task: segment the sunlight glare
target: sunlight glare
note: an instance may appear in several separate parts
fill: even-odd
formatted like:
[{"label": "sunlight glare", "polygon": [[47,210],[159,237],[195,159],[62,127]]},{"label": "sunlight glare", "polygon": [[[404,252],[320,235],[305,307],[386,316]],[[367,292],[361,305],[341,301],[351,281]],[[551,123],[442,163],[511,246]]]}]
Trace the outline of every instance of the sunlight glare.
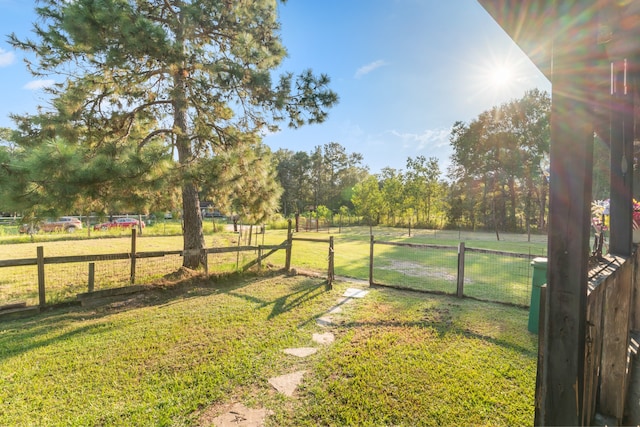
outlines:
[{"label": "sunlight glare", "polygon": [[504,65],[498,67],[491,72],[490,78],[490,82],[491,86],[496,87],[504,87],[508,86],[512,84],[514,79],[514,73],[512,68]]}]

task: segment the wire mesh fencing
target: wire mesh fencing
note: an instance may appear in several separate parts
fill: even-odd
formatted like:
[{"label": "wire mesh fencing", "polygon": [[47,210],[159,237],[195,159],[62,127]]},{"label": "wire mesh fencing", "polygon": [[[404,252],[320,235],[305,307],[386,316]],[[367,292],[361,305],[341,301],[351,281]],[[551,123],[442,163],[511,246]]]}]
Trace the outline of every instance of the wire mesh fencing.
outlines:
[{"label": "wire mesh fencing", "polygon": [[28,305],[37,305],[39,293],[38,290],[38,271],[36,265],[27,265],[23,266],[17,266],[2,268],[0,270],[0,305],[7,305],[25,302]]},{"label": "wire mesh fencing", "polygon": [[376,241],[371,239],[370,282],[379,285],[422,291],[442,293],[529,307],[531,295],[531,279],[532,273],[531,260],[537,255],[504,252],[491,250],[468,248],[462,242],[458,247],[421,244]]},{"label": "wire mesh fencing", "polygon": [[372,271],[374,283],[390,286],[394,286],[416,290],[455,294],[457,283],[457,248],[444,246],[394,243],[390,242],[375,242],[372,260]]},{"label": "wire mesh fencing", "polygon": [[[122,253],[99,255],[92,255],[45,257],[42,249],[38,247],[38,256],[35,258],[0,261],[0,309],[15,305],[32,306],[41,306],[69,302],[77,299],[80,294],[125,287],[132,285],[142,285],[172,281],[181,277],[179,272],[183,264],[183,252],[179,250],[173,251]],[[202,250],[207,260],[207,274],[225,274],[248,268],[254,265],[260,267],[265,247],[274,251],[287,248],[286,244],[273,246],[213,248]]]},{"label": "wire mesh fencing", "polygon": [[531,282],[532,272],[531,261],[535,255],[510,253],[466,248],[465,252],[464,273],[464,295],[484,300],[501,302],[523,306],[529,306],[531,295]]},{"label": "wire mesh fencing", "polygon": [[[275,245],[241,246],[239,239],[237,246],[205,249],[207,274],[222,274],[245,270],[254,266],[272,268],[284,265],[321,272],[329,267],[329,279],[333,276],[335,254],[335,272],[343,276],[362,279],[369,278],[370,283],[407,289],[471,297],[484,300],[527,306],[530,302],[532,269],[531,261],[536,255],[467,248],[461,241],[460,246],[377,241],[371,237],[370,244],[359,236],[338,239],[335,249],[330,245],[327,251],[325,244],[333,239],[301,238],[289,235],[288,241]],[[36,258],[0,261],[0,307],[14,303],[25,303],[29,305],[43,305],[75,300],[78,294],[133,285],[143,285],[181,278],[172,274],[180,271],[183,261],[182,250],[158,252],[139,252],[114,254],[53,257],[45,258],[42,253]]]}]

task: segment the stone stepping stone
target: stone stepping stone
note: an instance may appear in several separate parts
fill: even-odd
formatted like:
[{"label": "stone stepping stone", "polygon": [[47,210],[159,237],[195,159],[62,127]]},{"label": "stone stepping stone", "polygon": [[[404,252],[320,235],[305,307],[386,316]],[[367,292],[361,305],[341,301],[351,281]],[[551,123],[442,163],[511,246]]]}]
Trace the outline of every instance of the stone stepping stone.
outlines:
[{"label": "stone stepping stone", "polygon": [[304,375],[307,371],[303,370],[304,371],[298,371],[288,374],[277,377],[270,378],[268,381],[277,391],[287,396],[292,397],[297,387],[301,382]]},{"label": "stone stepping stone", "polygon": [[210,424],[208,423],[205,425],[212,425],[216,427],[259,427],[264,425],[266,417],[273,412],[264,408],[252,409],[246,407],[240,403],[235,403],[229,408],[227,412],[213,419]]},{"label": "stone stepping stone", "polygon": [[348,288],[343,295],[344,297],[353,298],[363,298],[369,291],[364,290],[355,288]]},{"label": "stone stepping stone", "polygon": [[336,301],[336,305],[332,306],[327,312],[328,314],[341,313],[342,311],[342,305],[346,304],[352,301],[354,299],[345,297],[346,298],[341,298]]},{"label": "stone stepping stone", "polygon": [[325,345],[333,343],[335,339],[335,337],[333,333],[328,332],[326,333],[318,334],[320,333],[314,333],[312,337],[313,341],[320,344]]},{"label": "stone stepping stone", "polygon": [[339,306],[337,305],[329,309],[327,313],[331,314],[335,314],[340,313],[342,312],[342,308]]},{"label": "stone stepping stone", "polygon": [[303,358],[311,355],[316,353],[318,350],[317,348],[309,347],[304,347],[302,348],[288,348],[283,350],[284,353],[295,356]]},{"label": "stone stepping stone", "polygon": [[321,317],[317,319],[316,318],[316,323],[320,326],[331,326],[333,323],[332,319],[329,317]]}]

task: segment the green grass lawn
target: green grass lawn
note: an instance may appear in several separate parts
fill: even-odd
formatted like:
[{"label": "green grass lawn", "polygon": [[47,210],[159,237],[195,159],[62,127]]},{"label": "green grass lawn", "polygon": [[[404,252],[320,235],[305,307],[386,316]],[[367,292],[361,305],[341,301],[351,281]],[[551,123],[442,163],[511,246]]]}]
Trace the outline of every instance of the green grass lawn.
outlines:
[{"label": "green grass lawn", "polygon": [[[526,310],[470,300],[373,288],[366,297],[342,305],[342,312],[334,316],[334,324],[326,329],[315,324],[352,284],[339,282],[328,292],[322,280],[302,276],[235,276],[217,281],[196,281],[135,295],[128,299],[91,309],[78,307],[54,310],[29,319],[0,323],[0,425],[30,425],[181,426],[202,425],[202,414],[238,400],[250,407],[265,407],[273,412],[266,422],[267,426],[300,425],[531,425],[533,420],[537,336],[528,333]],[[306,369],[305,378],[293,398],[276,393],[267,381],[270,377]],[[303,360],[283,353],[284,348],[318,346],[319,352]],[[323,347],[312,342],[312,333],[332,331],[337,341]]]}]

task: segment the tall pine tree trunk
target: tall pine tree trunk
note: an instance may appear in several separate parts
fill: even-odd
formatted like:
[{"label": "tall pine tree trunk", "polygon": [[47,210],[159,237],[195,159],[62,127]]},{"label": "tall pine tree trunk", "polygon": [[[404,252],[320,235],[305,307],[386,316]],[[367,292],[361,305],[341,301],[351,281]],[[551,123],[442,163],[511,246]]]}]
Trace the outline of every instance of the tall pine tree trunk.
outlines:
[{"label": "tall pine tree trunk", "polygon": [[[183,248],[184,252],[183,261],[183,266],[188,268],[197,269],[202,262],[201,255],[201,251],[204,247],[204,238],[201,212],[197,185],[188,178],[182,183],[182,198],[184,229],[183,230]],[[176,140],[178,150],[179,164],[184,165],[191,157],[191,149],[187,136],[179,135]]]},{"label": "tall pine tree trunk", "polygon": [[[187,82],[188,72],[182,63],[180,68],[174,73],[174,128],[176,132],[176,146],[178,154],[178,161],[182,169],[184,180],[182,184],[182,198],[184,227],[183,232],[183,266],[192,269],[196,269],[203,263],[201,251],[204,247],[204,238],[201,212],[197,185],[190,176],[189,166],[194,159],[189,136],[187,90],[186,86]],[[178,43],[183,42],[183,34],[178,30],[176,37]]]}]

